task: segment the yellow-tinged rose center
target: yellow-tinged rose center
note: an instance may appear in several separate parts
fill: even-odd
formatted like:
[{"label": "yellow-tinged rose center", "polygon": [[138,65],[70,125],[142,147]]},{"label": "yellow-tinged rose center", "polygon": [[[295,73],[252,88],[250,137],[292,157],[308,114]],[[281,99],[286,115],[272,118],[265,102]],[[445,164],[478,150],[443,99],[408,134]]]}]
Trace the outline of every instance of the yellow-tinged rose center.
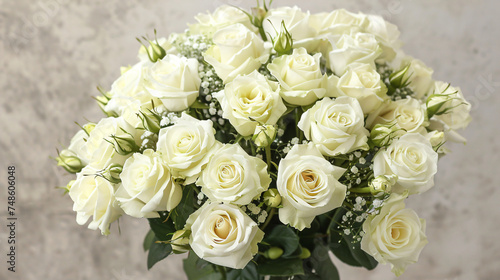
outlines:
[{"label": "yellow-tinged rose center", "polygon": [[236,222],[232,219],[227,216],[219,216],[219,217],[216,221],[214,227],[214,232],[219,238],[223,240],[227,238],[232,229],[236,224]]},{"label": "yellow-tinged rose center", "polygon": [[317,176],[313,171],[309,170],[304,170],[300,175],[301,182],[304,187],[305,191],[309,194],[307,195],[312,195],[312,193],[311,191],[315,189],[317,185],[318,181],[318,177]]}]

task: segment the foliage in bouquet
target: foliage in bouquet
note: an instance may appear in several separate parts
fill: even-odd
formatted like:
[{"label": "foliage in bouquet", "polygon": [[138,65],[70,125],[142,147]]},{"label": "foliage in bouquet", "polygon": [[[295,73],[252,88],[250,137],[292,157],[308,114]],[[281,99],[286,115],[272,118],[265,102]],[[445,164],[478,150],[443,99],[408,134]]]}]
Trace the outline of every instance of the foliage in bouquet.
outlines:
[{"label": "foliage in bouquet", "polygon": [[212,13],[200,14],[185,32],[164,38],[142,39],[138,64],[122,68],[122,73],[108,91],[100,89],[102,95],[96,98],[106,117],[95,123],[86,123],[57,158],[58,165],[77,176],[65,188],[74,203],[78,223],[109,235],[111,224],[122,215],[148,219],[151,228],[144,241],[144,249],[148,251],[148,268],[173,253],[188,253],[183,266],[189,279],[262,279],[267,275],[274,279],[338,279],[338,273],[329,256],[329,251],[346,264],[373,269],[380,263],[389,263],[396,275],[402,274],[408,265],[415,262],[426,243],[425,222],[412,210],[405,207],[404,200],[410,195],[423,193],[433,187],[438,157],[447,153],[445,141],[466,141],[455,131],[466,127],[470,120],[470,106],[458,88],[432,79],[432,70],[421,61],[404,54],[400,47],[398,28],[375,15],[355,14],[341,9],[326,13],[311,14],[296,7],[269,8],[265,5],[248,12],[229,6],[221,6]]}]

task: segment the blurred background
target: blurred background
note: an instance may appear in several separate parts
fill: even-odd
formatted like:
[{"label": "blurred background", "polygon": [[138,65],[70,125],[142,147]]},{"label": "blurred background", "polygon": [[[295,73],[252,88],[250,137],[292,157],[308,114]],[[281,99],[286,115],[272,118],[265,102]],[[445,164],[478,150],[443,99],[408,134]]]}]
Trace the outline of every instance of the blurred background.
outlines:
[{"label": "blurred background", "polygon": [[[182,32],[197,13],[212,10],[224,3],[250,8],[256,3],[250,0],[143,1],[121,0],[0,0],[0,204],[0,279],[94,279],[185,279],[181,261],[184,256],[172,256],[146,271],[146,255],[142,249],[143,238],[148,229],[147,221],[125,217],[120,220],[121,234],[115,222],[110,236],[105,237],[76,223],[71,200],[54,187],[65,185],[71,178],[48,157],[56,157],[56,149],[68,144],[78,127],[74,122],[97,121],[103,116],[91,96],[98,95],[96,85],[108,88],[119,75],[119,67],[135,63],[139,45],[135,38],[147,34],[151,36],[156,27],[160,36],[167,36],[172,32]],[[407,204],[427,220],[428,245],[423,251],[417,264],[411,265],[400,279],[455,280],[496,279],[500,274],[499,210],[498,205],[500,198],[496,177],[500,163],[498,145],[499,130],[500,54],[497,49],[500,44],[500,2],[492,0],[394,0],[380,1],[324,0],[296,1],[275,0],[273,6],[298,5],[304,10],[316,12],[345,8],[353,12],[376,13],[399,26],[406,53],[422,60],[435,71],[434,78],[459,86],[472,105],[473,123],[461,134],[469,140],[467,145],[456,144],[449,147],[454,151],[440,160],[435,187],[422,195],[410,197]],[[17,187],[17,273],[7,272],[6,249],[7,169],[8,165],[16,165]],[[388,266],[380,265],[373,271],[350,267],[333,258],[343,279],[395,279]]]}]

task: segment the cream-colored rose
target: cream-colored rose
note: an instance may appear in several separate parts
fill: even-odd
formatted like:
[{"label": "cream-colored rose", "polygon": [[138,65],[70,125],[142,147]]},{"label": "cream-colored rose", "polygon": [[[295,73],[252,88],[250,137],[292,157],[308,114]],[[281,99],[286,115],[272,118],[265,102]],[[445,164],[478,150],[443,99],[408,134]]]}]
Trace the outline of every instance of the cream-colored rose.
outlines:
[{"label": "cream-colored rose", "polygon": [[139,93],[144,92],[144,81],[145,77],[144,75],[145,69],[149,63],[147,62],[139,62],[131,67],[127,70],[112,84],[111,89],[109,93],[111,97],[118,96],[134,97]]},{"label": "cream-colored rose", "polygon": [[79,225],[84,225],[92,215],[93,217],[87,228],[95,230],[100,229],[103,235],[107,235],[110,233],[109,229],[111,223],[119,218],[123,213],[118,204],[114,195],[116,186],[100,176],[94,176],[99,171],[87,165],[81,172],[77,174],[77,178],[71,187],[69,194],[74,203],[73,210],[77,212],[76,220]]},{"label": "cream-colored rose", "polygon": [[241,24],[234,24],[221,29],[214,33],[213,38],[214,45],[209,48],[204,54],[205,61],[213,66],[218,76],[226,83],[230,82],[239,75],[249,74],[260,67],[269,59],[271,43],[267,42],[266,43],[253,32]]},{"label": "cream-colored rose", "polygon": [[151,65],[146,71],[145,88],[151,95],[160,99],[165,107],[170,111],[182,111],[186,109],[195,101],[199,94],[199,90],[201,82],[198,72],[198,59],[181,57],[171,54],[167,54],[164,58]]},{"label": "cream-colored rose", "polygon": [[114,163],[122,165],[128,157],[118,154],[114,145],[107,141],[113,142],[112,136],[121,137],[130,137],[134,139],[136,144],[139,144],[140,138],[139,140],[138,131],[128,123],[121,117],[117,118],[109,117],[100,120],[86,139],[85,145],[81,146],[78,155],[83,162],[90,165],[95,168],[102,169],[108,166],[109,164]]},{"label": "cream-colored rose", "polygon": [[391,264],[392,271],[397,276],[401,275],[409,264],[416,263],[423,248],[428,242],[425,233],[426,224],[424,219],[420,219],[412,209],[405,208],[404,200],[407,196],[393,193],[390,197],[384,204],[379,214],[370,216],[363,224],[363,230],[365,233],[361,241],[361,249],[371,255],[381,264]]},{"label": "cream-colored rose", "polygon": [[213,202],[221,202],[232,203],[238,205],[247,205],[257,196],[268,189],[271,179],[267,171],[267,164],[259,158],[250,156],[237,144],[232,145],[226,144],[214,154],[202,173],[196,184],[202,187],[202,192]]},{"label": "cream-colored rose", "polygon": [[471,108],[471,104],[465,100],[460,88],[453,87],[446,83],[439,81],[434,84],[433,94],[427,99],[427,110],[429,114],[434,116],[434,118],[442,122],[452,130],[462,129],[468,126],[471,120],[470,112]]},{"label": "cream-colored rose", "polygon": [[358,149],[368,150],[367,137],[369,134],[368,130],[364,128],[364,115],[358,101],[353,97],[343,96],[336,99],[324,98],[303,114],[297,126],[304,132],[305,137],[316,145],[323,155],[328,156],[335,156],[339,154],[346,154]]},{"label": "cream-colored rose", "polygon": [[367,19],[368,23],[364,30],[366,32],[375,35],[380,44],[382,52],[379,58],[382,62],[392,61],[396,57],[397,51],[401,48],[402,44],[399,38],[400,33],[397,26],[384,20],[381,16],[377,15],[367,15]]},{"label": "cream-colored rose", "polygon": [[375,65],[375,61],[380,55],[382,51],[374,35],[366,33],[357,32],[353,34],[345,34],[336,39],[330,36],[331,51],[328,53],[330,69],[338,76],[342,76],[347,70],[348,66],[354,63],[363,63],[371,65],[374,69]]},{"label": "cream-colored rose", "polygon": [[425,192],[434,185],[434,176],[437,171],[437,165],[438,155],[433,149],[430,142],[423,135],[415,133],[407,133],[397,140],[393,141],[391,145],[384,149],[379,150],[374,158],[374,176],[383,175],[397,175],[398,179],[392,190],[400,194],[407,190],[411,194],[417,194]]},{"label": "cream-colored rose", "polygon": [[282,7],[275,9],[271,9],[267,12],[266,17],[263,22],[263,26],[265,33],[275,40],[279,34],[281,23],[283,22],[293,39],[295,48],[299,47],[303,47],[310,51],[316,49],[319,42],[316,31],[309,23],[310,15],[309,11],[303,12],[299,7],[296,6],[292,7]]},{"label": "cream-colored rose", "polygon": [[148,114],[149,111],[153,109],[153,103],[155,109],[159,110],[159,109],[164,107],[161,101],[157,98],[153,97],[145,91],[137,93],[134,97],[122,96],[115,96],[111,98],[104,108],[106,112],[110,113],[112,112],[118,116],[123,118],[126,122],[132,125],[133,127],[142,129],[143,125],[141,118],[140,112]]},{"label": "cream-colored rose", "polygon": [[[383,124],[390,123],[395,125],[394,129],[399,129],[398,135],[414,132],[419,133],[425,133],[425,127],[429,125],[426,109],[424,104],[414,98],[408,97],[408,98],[399,100],[394,102],[388,102],[380,107],[374,120],[371,124],[371,129],[377,124]],[[372,115],[368,118],[374,117]]]},{"label": "cream-colored rose", "polygon": [[366,27],[368,23],[366,15],[361,13],[355,14],[348,11],[344,9],[338,9],[328,13],[325,12],[311,15],[309,23],[320,35],[324,35],[339,34],[340,30],[343,34],[343,30],[349,29],[351,27],[357,27],[360,29]]},{"label": "cream-colored rose", "polygon": [[223,117],[226,118],[241,135],[246,136],[252,135],[259,124],[265,124],[274,125],[286,110],[286,108],[279,94],[279,88],[277,83],[269,81],[261,74],[255,71],[248,75],[239,76],[229,83],[226,86],[222,91],[212,94],[220,102],[223,112]]},{"label": "cream-colored rose", "polygon": [[401,52],[402,59],[395,59],[395,65],[394,69],[398,70],[403,69],[409,65],[408,69],[404,76],[404,79],[407,79],[409,83],[408,87],[415,93],[411,96],[420,100],[425,100],[428,95],[432,94],[433,86],[435,82],[432,77],[434,71],[423,63],[421,60],[405,55]]},{"label": "cream-colored rose", "polygon": [[254,132],[252,139],[257,146],[262,148],[271,145],[271,144],[275,138],[277,133],[275,125],[260,125],[258,126],[257,126]]},{"label": "cream-colored rose", "polygon": [[147,149],[142,154],[138,153],[133,154],[125,163],[122,171],[120,175],[121,184],[116,193],[116,197],[125,213],[136,218],[154,218],[159,217],[158,211],[170,211],[178,205],[182,197],[182,189],[171,177],[169,169],[158,154],[151,149]]},{"label": "cream-colored rose", "polygon": [[344,95],[356,98],[359,102],[365,115],[366,115],[372,112],[380,106],[384,100],[388,99],[387,94],[387,89],[385,85],[381,80],[380,75],[370,64],[360,64],[356,63],[350,65],[345,73],[340,78],[337,85],[339,90],[336,94],[340,96]]},{"label": "cream-colored rose", "polygon": [[229,204],[208,203],[207,202],[189,217],[186,223],[186,229],[191,230],[190,245],[192,249],[198,257],[215,264],[236,269],[243,269],[258,251],[258,243],[264,238],[264,233],[253,220],[244,213],[239,207]]},{"label": "cream-colored rose", "polygon": [[287,224],[299,230],[309,227],[316,216],[332,210],[342,205],[346,194],[346,186],[337,181],[345,171],[345,169],[334,166],[326,160],[324,158],[314,144],[311,143],[307,145],[300,144],[294,146],[284,159],[281,160],[278,169],[277,188],[282,198],[282,202],[283,208],[279,208],[279,218],[282,223]]},{"label": "cream-colored rose", "polygon": [[214,131],[211,120],[200,121],[184,113],[177,121],[175,125],[160,129],[157,145],[157,151],[170,169],[172,175],[176,178],[182,178],[186,180],[186,184],[195,182],[201,172],[203,167],[207,164],[215,150],[220,147],[220,143],[215,140]]},{"label": "cream-colored rose", "polygon": [[[327,75],[321,74],[320,61],[321,54],[318,53],[313,56],[309,55],[305,48],[296,48],[291,55],[284,55],[273,60],[267,67],[273,76],[279,81],[281,89],[280,94],[285,101],[291,104],[305,106],[313,103],[317,100],[324,97],[327,91],[329,81]],[[332,79],[329,83],[334,83]]]},{"label": "cream-colored rose", "polygon": [[192,34],[197,34],[202,33],[210,36],[219,29],[238,23],[243,25],[247,28],[255,33],[257,32],[257,28],[251,23],[249,16],[240,9],[239,8],[227,5],[222,5],[217,8],[213,13],[208,12],[206,13],[200,13],[194,18],[199,22],[196,24],[189,24],[189,29]]},{"label": "cream-colored rose", "polygon": [[[154,42],[152,43],[156,43],[165,50],[166,54],[171,54],[178,55],[179,53],[177,49],[174,45],[174,41],[180,37],[184,35],[182,34],[173,33],[167,38],[169,39],[162,37],[152,41]],[[151,62],[147,52],[151,53],[152,55],[153,51],[151,44],[146,47],[142,44],[138,52],[138,57],[141,62],[149,63]]]}]

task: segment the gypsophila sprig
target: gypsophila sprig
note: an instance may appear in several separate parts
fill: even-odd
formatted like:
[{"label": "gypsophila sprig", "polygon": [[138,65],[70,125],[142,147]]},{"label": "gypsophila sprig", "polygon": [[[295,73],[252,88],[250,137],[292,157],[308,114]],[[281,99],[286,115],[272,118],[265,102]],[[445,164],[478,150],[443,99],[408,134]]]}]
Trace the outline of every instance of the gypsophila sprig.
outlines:
[{"label": "gypsophila sprig", "polygon": [[266,0],[250,11],[224,5],[211,12],[198,14],[185,32],[154,38],[141,37],[137,64],[121,68],[121,74],[108,90],[98,87],[97,104],[105,114],[98,122],[84,124],[56,158],[57,164],[75,176],[61,188],[73,199],[76,222],[107,235],[114,231],[110,226],[123,215],[147,219],[151,229],[143,242],[148,254],[148,269],[169,255],[190,252],[183,265],[189,279],[233,279],[235,274],[249,280],[278,275],[284,279],[339,279],[338,274],[328,255],[328,250],[346,264],[372,269],[379,263],[389,264],[396,275],[401,275],[407,266],[415,262],[426,243],[425,221],[404,205],[404,200],[433,188],[438,158],[447,152],[446,141],[466,141],[456,132],[469,124],[471,106],[458,87],[433,79],[432,70],[421,61],[402,53],[398,28],[377,15],[355,14],[342,9],[316,14],[293,7],[272,8]]}]

